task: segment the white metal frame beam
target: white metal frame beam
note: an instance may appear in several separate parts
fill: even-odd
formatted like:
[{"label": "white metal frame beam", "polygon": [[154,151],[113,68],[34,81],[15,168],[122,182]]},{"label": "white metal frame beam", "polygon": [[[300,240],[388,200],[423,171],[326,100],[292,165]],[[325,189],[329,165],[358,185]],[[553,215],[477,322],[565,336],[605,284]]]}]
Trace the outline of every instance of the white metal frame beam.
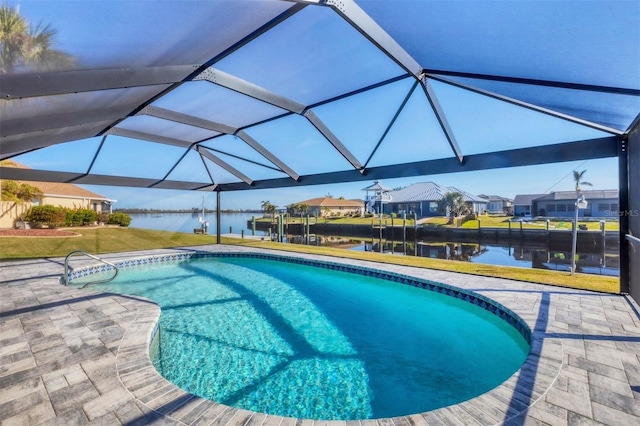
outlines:
[{"label": "white metal frame beam", "polygon": [[151,134],[143,132],[132,130],[115,127],[113,127],[105,134],[110,135],[115,135],[135,139],[158,143],[175,146],[186,148],[191,146],[193,142]]},{"label": "white metal frame beam", "polygon": [[442,109],[435,93],[429,86],[424,74],[422,66],[352,0],[289,0],[294,1],[331,7],[335,11],[353,27],[407,72],[422,83],[424,92],[439,123],[458,161],[463,162],[463,156],[454,134]]},{"label": "white metal frame beam", "polygon": [[305,106],[295,101],[274,93],[247,81],[232,75],[213,68],[209,68],[199,75],[194,78],[194,80],[204,80],[258,100],[283,109],[289,112],[303,116],[312,124],[355,169],[361,171],[364,169],[362,165],[356,158],[331,130],[310,110]]},{"label": "white metal frame beam", "polygon": [[299,114],[303,113],[306,107],[295,101],[267,90],[250,82],[217,69],[210,67],[192,79],[194,81],[203,80],[220,86],[261,101],[294,113]]},{"label": "white metal frame beam", "polygon": [[205,157],[222,168],[228,172],[232,174],[241,180],[249,186],[253,184],[253,180],[226,162],[215,155],[204,147],[198,146],[196,149],[199,154]]},{"label": "white metal frame beam", "polygon": [[428,79],[424,77],[421,82],[425,94],[431,106],[447,140],[454,153],[461,163],[463,160],[463,156],[454,134],[443,110],[433,89],[429,83]]},{"label": "white metal frame beam", "polygon": [[625,132],[595,123],[551,110],[522,101],[477,88],[452,80],[431,74],[425,74],[427,78],[445,83],[459,88],[486,96],[524,108],[571,122],[578,124],[618,136],[622,136]]},{"label": "white metal frame beam", "polygon": [[253,138],[243,131],[235,127],[224,124],[177,112],[154,106],[148,106],[140,111],[139,115],[147,115],[196,127],[202,128],[224,134],[236,136],[293,179],[298,179],[300,175],[279,159]]}]

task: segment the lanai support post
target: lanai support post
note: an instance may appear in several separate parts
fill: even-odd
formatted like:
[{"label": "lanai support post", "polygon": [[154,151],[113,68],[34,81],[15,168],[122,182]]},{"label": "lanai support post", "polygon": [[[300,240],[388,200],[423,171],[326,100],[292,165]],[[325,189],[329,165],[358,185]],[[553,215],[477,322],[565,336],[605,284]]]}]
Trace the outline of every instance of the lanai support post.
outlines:
[{"label": "lanai support post", "polygon": [[630,244],[625,237],[629,234],[629,172],[628,163],[629,159],[628,152],[628,141],[621,137],[618,146],[619,152],[618,158],[619,162],[618,166],[619,172],[619,201],[618,205],[619,219],[619,230],[620,234],[619,238],[620,250],[620,292],[629,294],[630,290],[629,273],[630,261],[629,254]]},{"label": "lanai support post", "polygon": [[217,238],[215,243],[220,244],[221,242],[221,207],[220,209],[221,203],[221,198],[220,191],[216,191],[216,235]]},{"label": "lanai support post", "polygon": [[629,128],[626,141],[621,141],[619,158],[620,180],[619,184],[620,192],[619,212],[620,220],[620,274],[621,292],[630,294],[636,302],[640,304],[640,185],[637,184],[640,180],[640,142],[640,113]]}]

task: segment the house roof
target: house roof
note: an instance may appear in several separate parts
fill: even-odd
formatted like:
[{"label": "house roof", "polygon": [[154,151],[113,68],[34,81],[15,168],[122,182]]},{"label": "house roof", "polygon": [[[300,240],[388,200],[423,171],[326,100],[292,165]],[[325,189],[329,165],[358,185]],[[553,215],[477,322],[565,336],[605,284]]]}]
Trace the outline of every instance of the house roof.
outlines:
[{"label": "house roof", "polygon": [[384,187],[381,183],[381,182],[376,180],[373,184],[365,188],[363,188],[363,191],[376,191],[389,192],[393,190],[390,188]]},{"label": "house roof", "polygon": [[481,194],[477,196],[480,198],[486,199],[488,201],[512,201],[512,199],[495,195],[489,195]]},{"label": "house roof", "polygon": [[462,194],[466,202],[475,202],[486,203],[487,200],[477,197],[455,187],[451,186],[446,187],[432,182],[423,182],[421,183],[415,183],[402,189],[389,192],[389,195],[393,203],[424,201],[439,201],[449,192],[458,192]]},{"label": "house roof", "polygon": [[[26,182],[18,181],[19,182],[28,184],[37,188],[46,196],[57,196],[77,198],[89,198],[94,200],[115,201],[107,198],[102,195],[93,192],[73,184],[53,182],[31,181]],[[30,169],[29,167],[12,161],[10,164],[2,164],[6,167],[12,167],[22,169]]]},{"label": "house roof", "polygon": [[519,205],[531,205],[532,201],[545,195],[546,194],[519,194],[517,195],[516,195],[513,202],[514,206]]},{"label": "house roof", "polygon": [[[587,201],[591,199],[618,199],[619,193],[618,189],[613,189],[609,190],[591,190],[581,191]],[[557,191],[543,196],[535,199],[535,201],[570,200],[575,201],[577,197],[576,191]]]},{"label": "house roof", "polygon": [[[558,191],[547,194],[522,194],[516,195],[513,204],[516,205],[529,205],[534,201],[572,200],[576,200],[576,191]],[[609,190],[593,190],[581,191],[587,200],[592,199],[618,199],[619,195],[619,191],[616,189],[611,189]]]},{"label": "house roof", "polygon": [[299,202],[299,204],[305,204],[311,207],[326,207],[330,208],[341,207],[345,207],[358,208],[363,207],[364,203],[360,200],[352,200],[340,199],[329,197],[321,197],[319,198],[315,198]]}]

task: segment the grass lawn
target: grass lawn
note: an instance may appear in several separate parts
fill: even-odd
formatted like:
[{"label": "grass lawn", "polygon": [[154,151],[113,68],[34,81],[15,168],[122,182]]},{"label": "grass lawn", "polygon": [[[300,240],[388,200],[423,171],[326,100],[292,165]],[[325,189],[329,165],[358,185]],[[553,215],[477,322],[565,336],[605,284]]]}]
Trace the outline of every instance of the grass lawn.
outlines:
[{"label": "grass lawn", "polygon": [[[95,228],[89,229],[77,228],[82,236],[72,237],[0,237],[0,260],[40,258],[63,257],[75,250],[81,250],[93,254],[97,254],[165,248],[203,245],[216,243],[216,237],[211,235],[200,235],[128,228]],[[267,241],[223,237],[221,243],[295,252],[301,252],[395,264],[479,275],[496,277],[613,293],[619,293],[619,278],[584,274],[571,275],[565,272],[478,264],[474,263],[375,253],[351,251],[343,249],[278,243]]]},{"label": "grass lawn", "polygon": [[[498,216],[484,215],[480,217],[480,226],[488,228],[508,228],[510,224],[513,229],[520,229],[520,224],[525,229],[546,229],[546,220],[533,220],[521,222],[515,221],[511,221],[512,216]],[[379,218],[347,217],[337,217],[335,218],[318,218],[317,223],[342,224],[379,225]],[[449,219],[445,217],[432,217],[423,221],[422,225],[426,227],[456,227],[456,225],[447,225]],[[550,229],[565,230],[572,230],[572,219],[568,218],[565,220],[551,220],[549,224]],[[578,221],[579,225],[586,225],[589,230],[600,230],[600,225],[599,221]],[[619,231],[619,221],[606,221],[605,226],[606,231]],[[478,220],[471,220],[462,224],[461,228],[478,229]],[[276,222],[269,217],[257,218],[255,221],[273,223],[274,230],[276,226]],[[288,223],[300,223],[301,219],[297,217],[290,216],[286,219]],[[391,216],[385,215],[382,222],[386,226],[391,226]],[[402,226],[403,222],[401,218],[393,218],[394,226]],[[410,227],[414,226],[414,219],[406,219],[406,226]],[[316,217],[310,217],[310,223],[316,223]]]},{"label": "grass lawn", "polygon": [[[532,220],[520,222],[509,220],[513,217],[507,216],[487,216],[479,217],[480,227],[501,228],[508,228],[510,223],[513,229],[519,229],[521,222],[524,229],[546,229],[546,220]],[[572,230],[572,218],[568,218],[564,220],[550,220],[549,225],[550,229],[563,230]],[[579,220],[578,225],[586,225],[588,230],[600,230],[600,225],[599,221],[583,221]],[[619,221],[606,221],[605,226],[605,231],[619,231]],[[478,229],[478,220],[469,220],[460,227],[465,228]]]},{"label": "grass lawn", "polygon": [[100,228],[73,228],[73,231],[80,233],[80,236],[72,237],[0,237],[0,260],[17,259],[63,257],[75,250],[79,250],[94,254],[99,254],[128,251],[208,244],[216,243],[216,237],[209,235],[200,235],[129,228],[111,227],[102,227]]}]

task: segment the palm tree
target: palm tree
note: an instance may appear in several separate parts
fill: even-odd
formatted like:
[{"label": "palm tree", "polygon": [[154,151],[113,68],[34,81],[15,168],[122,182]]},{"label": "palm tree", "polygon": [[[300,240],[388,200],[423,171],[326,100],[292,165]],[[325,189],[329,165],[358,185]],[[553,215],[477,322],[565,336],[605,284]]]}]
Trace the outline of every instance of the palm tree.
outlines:
[{"label": "palm tree", "polygon": [[272,216],[272,223],[275,219],[275,213],[277,210],[277,206],[276,206],[272,204],[268,201],[261,201],[261,206],[265,214],[271,214]]},{"label": "palm tree", "polygon": [[464,197],[462,193],[458,192],[447,192],[439,202],[438,200],[438,208],[439,210],[449,214],[449,219],[448,224],[453,224],[456,217],[462,215],[469,213],[470,209],[468,204],[464,201]]},{"label": "palm tree", "polygon": [[309,205],[308,205],[304,203],[299,203],[297,206],[297,210],[300,215],[301,221],[303,216],[309,213],[310,209]]},{"label": "palm tree", "polygon": [[575,183],[575,191],[579,193],[581,189],[580,185],[593,186],[592,183],[588,182],[582,180],[586,171],[585,169],[581,172],[574,170],[573,175]]},{"label": "palm tree", "polygon": [[75,67],[75,61],[72,56],[59,50],[53,49],[53,44],[57,31],[49,25],[38,24],[34,27],[30,26],[28,21],[21,15],[18,7],[13,7],[3,4],[0,8],[0,73],[14,73],[18,71],[46,71],[68,69]]},{"label": "palm tree", "polygon": [[310,211],[310,207],[307,204],[303,203],[294,203],[287,206],[288,213],[289,212],[292,216],[299,215],[300,217],[301,222],[302,224],[302,219],[304,215],[308,213]]}]

